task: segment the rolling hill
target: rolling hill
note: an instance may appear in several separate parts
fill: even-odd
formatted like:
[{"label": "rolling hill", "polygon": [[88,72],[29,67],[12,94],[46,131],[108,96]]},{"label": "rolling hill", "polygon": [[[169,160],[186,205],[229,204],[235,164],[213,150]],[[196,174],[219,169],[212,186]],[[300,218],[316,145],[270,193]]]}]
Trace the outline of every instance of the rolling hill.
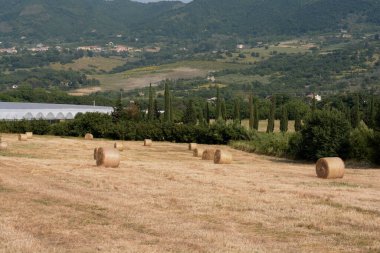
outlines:
[{"label": "rolling hill", "polygon": [[128,0],[59,0],[55,1],[43,0],[16,0],[12,1],[0,0],[0,39],[8,38],[17,39],[23,36],[32,40],[53,40],[66,41],[97,40],[114,37],[118,34],[125,36],[143,36],[153,40],[159,37],[182,38],[206,38],[216,34],[245,37],[250,36],[289,35],[298,35],[312,32],[315,33],[333,31],[340,29],[350,29],[357,24],[363,24],[368,26],[380,25],[380,0],[233,0],[195,0],[187,4],[177,1],[166,1],[148,4],[135,2]]},{"label": "rolling hill", "polygon": [[32,40],[53,40],[78,41],[82,38],[103,38],[120,34],[124,35],[138,23],[146,22],[169,10],[184,5],[182,2],[164,2],[144,4],[127,0],[58,0],[54,1],[44,0],[16,0],[12,1],[0,0],[0,38],[10,38],[17,39],[22,36]]},{"label": "rolling hill", "polygon": [[350,28],[350,25],[359,23],[379,25],[380,1],[376,0],[265,0],[240,0],[236,1],[224,0],[195,0],[181,8],[164,13],[160,16],[158,22],[150,23],[145,27],[152,29],[151,31],[163,35],[168,35],[184,37],[203,36],[207,37],[212,34],[237,35],[243,36],[250,35],[297,35],[312,32],[335,31],[340,28]]}]

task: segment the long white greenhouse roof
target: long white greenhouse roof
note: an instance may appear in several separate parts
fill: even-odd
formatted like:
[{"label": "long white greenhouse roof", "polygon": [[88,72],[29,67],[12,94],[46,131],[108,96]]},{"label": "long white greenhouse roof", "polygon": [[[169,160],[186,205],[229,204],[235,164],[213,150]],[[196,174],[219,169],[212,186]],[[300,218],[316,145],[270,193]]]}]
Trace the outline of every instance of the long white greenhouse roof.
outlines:
[{"label": "long white greenhouse roof", "polygon": [[105,113],[109,114],[113,111],[112,107],[82,105],[62,104],[33,103],[26,103],[4,102],[0,102],[0,120],[20,120],[25,119],[29,120],[34,119],[60,120],[65,119],[72,119],[79,113],[94,112]]}]

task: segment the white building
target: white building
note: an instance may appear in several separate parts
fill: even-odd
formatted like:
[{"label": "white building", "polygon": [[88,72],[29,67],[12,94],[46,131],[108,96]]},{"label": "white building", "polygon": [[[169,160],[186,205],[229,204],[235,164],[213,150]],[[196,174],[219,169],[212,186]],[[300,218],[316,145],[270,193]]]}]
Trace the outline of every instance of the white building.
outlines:
[{"label": "white building", "polygon": [[0,102],[0,120],[20,120],[24,119],[28,120],[37,119],[56,120],[73,119],[78,113],[95,112],[104,113],[108,114],[112,113],[113,109],[112,107],[95,106],[81,105],[57,104],[33,103],[22,103],[4,102]]}]

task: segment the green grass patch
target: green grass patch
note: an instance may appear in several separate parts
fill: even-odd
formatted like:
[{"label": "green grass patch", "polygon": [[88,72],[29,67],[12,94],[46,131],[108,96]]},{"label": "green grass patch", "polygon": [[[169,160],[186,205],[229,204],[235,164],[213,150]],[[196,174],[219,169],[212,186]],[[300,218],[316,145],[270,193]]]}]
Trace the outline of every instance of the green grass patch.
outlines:
[{"label": "green grass patch", "polygon": [[120,57],[104,57],[98,56],[100,57],[84,57],[74,61],[73,63],[64,64],[56,63],[51,64],[50,67],[56,70],[67,70],[71,69],[77,71],[84,70],[97,72],[100,71],[109,71],[116,67],[123,65],[126,61],[126,60]]},{"label": "green grass patch", "polygon": [[217,78],[217,81],[219,81],[223,83],[231,84],[232,85],[236,84],[240,85],[254,82],[255,80],[264,84],[268,84],[270,76],[250,75],[228,74],[230,75],[221,76]]}]

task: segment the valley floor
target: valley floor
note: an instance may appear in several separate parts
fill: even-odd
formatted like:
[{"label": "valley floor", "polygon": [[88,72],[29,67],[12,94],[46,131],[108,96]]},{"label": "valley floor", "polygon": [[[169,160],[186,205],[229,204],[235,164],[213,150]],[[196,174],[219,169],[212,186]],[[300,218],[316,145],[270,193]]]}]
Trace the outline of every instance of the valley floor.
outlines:
[{"label": "valley floor", "polygon": [[250,154],[224,147],[232,152],[234,160],[232,165],[218,165],[193,157],[186,144],[154,143],[152,147],[144,147],[142,142],[126,142],[127,149],[123,152],[120,167],[115,169],[96,167],[93,159],[93,148],[100,146],[113,146],[114,141],[104,140],[85,141],[77,138],[64,138],[45,136],[37,136],[26,142],[18,142],[16,135],[4,134],[2,139],[8,142],[10,150],[0,152],[0,252],[380,252],[380,170],[370,169],[347,169],[343,180],[323,180],[316,177],[313,164],[296,163],[287,160]]}]

